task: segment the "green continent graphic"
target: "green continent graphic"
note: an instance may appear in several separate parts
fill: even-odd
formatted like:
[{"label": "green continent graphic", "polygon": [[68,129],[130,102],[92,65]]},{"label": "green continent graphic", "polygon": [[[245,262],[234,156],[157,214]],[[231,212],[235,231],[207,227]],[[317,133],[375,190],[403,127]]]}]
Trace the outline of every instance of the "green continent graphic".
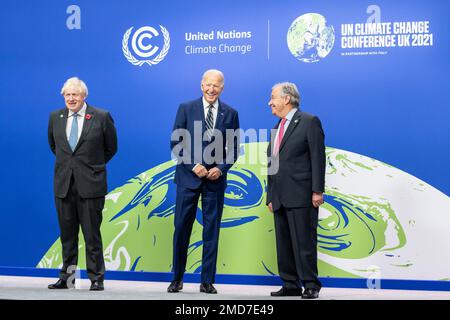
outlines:
[{"label": "green continent graphic", "polygon": [[[173,182],[176,163],[168,161],[150,169],[129,180],[123,185],[113,190],[107,195],[103,215],[102,232],[106,270],[162,272],[170,272],[172,268],[172,244],[176,186]],[[221,223],[217,271],[220,274],[273,275],[278,273],[277,268],[273,214],[269,212],[265,204],[267,183],[265,151],[267,147],[267,142],[242,144],[240,158],[228,173],[228,186],[226,190],[224,211]],[[393,209],[385,199],[373,199],[360,195],[347,195],[327,186],[324,204],[320,212],[318,232],[318,246],[319,254],[346,259],[358,259],[367,257],[379,251],[387,251],[402,247],[406,244],[406,237]],[[202,214],[200,200],[196,220],[193,227],[188,254],[187,273],[197,273],[201,272],[202,242]],[[62,264],[61,246],[59,238],[50,248],[38,264],[39,268],[60,268]],[[344,166],[348,166],[349,160],[342,157],[337,149],[327,148],[327,178],[338,173]],[[341,277],[357,277],[349,270],[343,270],[319,259],[319,270],[321,275]],[[389,245],[386,239],[386,231],[394,226],[397,239],[395,246]],[[79,267],[85,268],[84,243],[80,232],[79,259]],[[370,163],[363,166],[370,167]]]},{"label": "green continent graphic", "polygon": [[328,55],[334,46],[335,35],[333,27],[327,25],[326,20],[322,15],[315,13],[307,13],[297,18],[291,25],[287,34],[287,44],[290,51],[294,57],[301,61],[309,63],[313,62],[317,62]]},{"label": "green continent graphic", "polygon": [[[318,230],[318,247],[319,251],[335,257],[354,259],[358,259],[367,257],[380,250],[389,251],[402,247],[406,244],[406,236],[390,205],[384,201],[375,202],[362,196],[345,195],[328,189],[325,199],[325,202],[321,208],[322,212]],[[387,247],[385,236],[389,223],[395,224],[397,230],[399,243],[393,247]]]}]

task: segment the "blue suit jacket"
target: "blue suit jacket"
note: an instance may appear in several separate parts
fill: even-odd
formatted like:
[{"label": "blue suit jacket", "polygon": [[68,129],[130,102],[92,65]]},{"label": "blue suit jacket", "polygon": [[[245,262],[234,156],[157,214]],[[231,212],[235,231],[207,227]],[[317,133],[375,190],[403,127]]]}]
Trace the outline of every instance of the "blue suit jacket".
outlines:
[{"label": "blue suit jacket", "polygon": [[[214,140],[212,142],[204,141],[202,138],[205,132],[205,119],[202,98],[196,100],[184,103],[179,106],[174,125],[171,141],[171,149],[173,152],[175,147],[182,152],[174,152],[175,157],[177,157],[178,161],[175,174],[175,183],[186,188],[195,189],[199,187],[203,183],[208,183],[213,188],[217,189],[226,187],[226,176],[227,172],[232,166],[237,159],[239,150],[239,120],[237,111],[219,100],[218,112],[215,125],[216,133],[221,133],[223,138]],[[218,167],[222,172],[222,176],[213,182],[205,178],[198,178],[192,170],[197,163],[204,165],[208,169]],[[209,161],[202,156],[206,148],[209,155],[212,146],[216,146],[215,161]],[[188,133],[190,137],[181,137],[180,132],[176,129],[183,129]],[[231,137],[229,131],[227,136],[227,130],[234,130],[236,133]]]}]

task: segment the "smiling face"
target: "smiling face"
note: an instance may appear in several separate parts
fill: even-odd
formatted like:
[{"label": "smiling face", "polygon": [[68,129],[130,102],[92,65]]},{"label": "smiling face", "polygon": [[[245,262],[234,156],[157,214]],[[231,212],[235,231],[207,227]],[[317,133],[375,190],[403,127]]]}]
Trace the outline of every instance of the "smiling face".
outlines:
[{"label": "smiling face", "polygon": [[84,94],[80,88],[76,86],[70,86],[66,87],[63,94],[65,102],[67,109],[68,109],[73,112],[77,112],[83,107],[85,100],[85,96]]},{"label": "smiling face", "polygon": [[282,90],[281,86],[278,86],[272,89],[271,98],[268,104],[271,108],[272,112],[272,114],[280,118],[284,118],[289,112],[292,108],[292,106],[290,102],[290,96],[288,95],[282,95]]},{"label": "smiling face", "polygon": [[206,73],[201,82],[201,89],[203,93],[203,96],[208,103],[212,104],[216,102],[223,90],[224,86],[224,80],[221,74],[214,72]]}]

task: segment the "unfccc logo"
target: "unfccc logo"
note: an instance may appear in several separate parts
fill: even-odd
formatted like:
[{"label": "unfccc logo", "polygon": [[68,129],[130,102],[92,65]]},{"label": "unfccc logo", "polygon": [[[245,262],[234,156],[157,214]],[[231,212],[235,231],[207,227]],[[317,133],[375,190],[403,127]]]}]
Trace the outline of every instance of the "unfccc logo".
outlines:
[{"label": "unfccc logo", "polygon": [[[131,47],[134,55],[130,52],[128,45],[130,36],[134,27],[129,28],[124,34],[122,44],[122,51],[127,60],[134,65],[141,66],[146,63],[150,66],[155,65],[162,61],[168,53],[170,46],[170,38],[168,30],[160,25],[160,29],[164,39],[164,43],[162,49],[158,46],[149,42],[152,38],[156,38],[160,36],[160,33],[154,28],[150,26],[143,26],[135,31],[131,39]],[[137,55],[140,58],[136,58]],[[148,59],[154,56],[154,58]]]}]

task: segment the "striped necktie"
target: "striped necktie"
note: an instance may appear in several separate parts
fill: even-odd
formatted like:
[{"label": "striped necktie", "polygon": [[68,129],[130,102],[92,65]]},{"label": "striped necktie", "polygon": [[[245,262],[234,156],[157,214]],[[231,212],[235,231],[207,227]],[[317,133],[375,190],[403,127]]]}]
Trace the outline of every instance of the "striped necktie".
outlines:
[{"label": "striped necktie", "polygon": [[213,112],[214,111],[212,111],[214,107],[213,105],[209,105],[208,107],[208,111],[206,119],[206,132],[208,140],[209,141],[210,141],[213,134],[214,123]]}]

